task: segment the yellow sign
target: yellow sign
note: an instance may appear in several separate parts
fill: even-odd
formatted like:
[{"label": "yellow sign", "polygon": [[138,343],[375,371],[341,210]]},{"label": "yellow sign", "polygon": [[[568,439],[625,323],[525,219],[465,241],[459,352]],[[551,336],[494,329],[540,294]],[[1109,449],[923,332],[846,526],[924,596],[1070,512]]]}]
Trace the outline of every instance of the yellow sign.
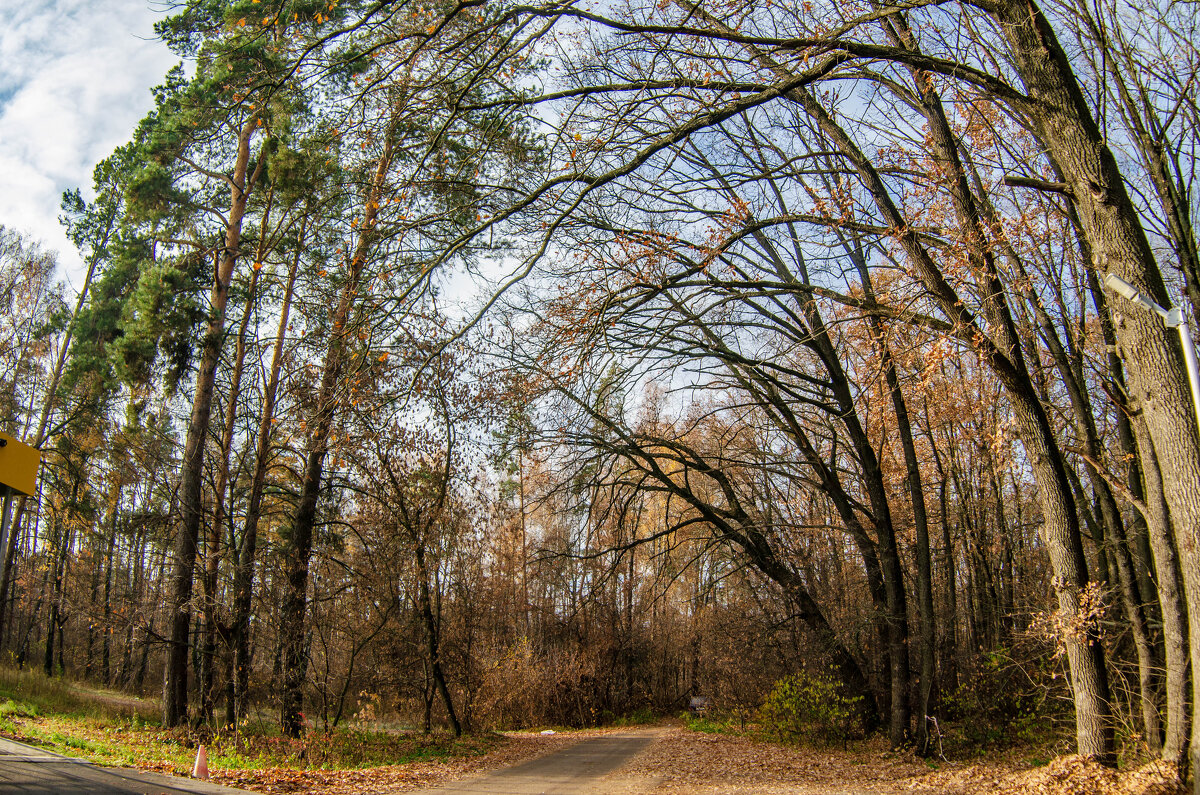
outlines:
[{"label": "yellow sign", "polygon": [[7,487],[16,493],[33,496],[36,490],[36,475],[40,465],[41,451],[26,444],[7,434],[0,433],[0,487]]}]

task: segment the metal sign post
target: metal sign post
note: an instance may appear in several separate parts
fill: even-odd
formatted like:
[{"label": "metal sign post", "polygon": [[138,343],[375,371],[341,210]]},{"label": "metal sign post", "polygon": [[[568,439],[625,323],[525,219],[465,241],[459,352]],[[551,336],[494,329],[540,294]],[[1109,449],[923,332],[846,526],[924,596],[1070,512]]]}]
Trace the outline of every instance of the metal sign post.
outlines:
[{"label": "metal sign post", "polygon": [[8,538],[10,530],[9,524],[10,522],[13,493],[11,488],[4,487],[2,515],[0,515],[0,582],[4,581],[8,562],[7,558]]}]

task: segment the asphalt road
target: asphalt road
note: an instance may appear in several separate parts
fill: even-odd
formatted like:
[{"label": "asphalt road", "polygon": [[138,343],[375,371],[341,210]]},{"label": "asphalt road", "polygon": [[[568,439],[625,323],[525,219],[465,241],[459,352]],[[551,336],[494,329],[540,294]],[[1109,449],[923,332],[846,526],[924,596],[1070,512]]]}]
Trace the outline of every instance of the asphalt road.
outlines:
[{"label": "asphalt road", "polygon": [[595,786],[598,779],[622,766],[626,761],[653,741],[654,736],[646,732],[627,735],[609,735],[582,741],[565,749],[516,766],[476,778],[459,781],[439,789],[426,791],[427,795],[539,795],[579,795],[596,792]]},{"label": "asphalt road", "polygon": [[9,740],[0,739],[0,794],[19,793],[26,795],[252,795],[246,791],[227,788],[205,782],[188,780],[124,769],[103,768]]},{"label": "asphalt road", "polygon": [[[124,769],[104,768],[0,738],[0,795],[19,792],[23,795],[256,795],[243,790],[228,788],[208,783]],[[633,734],[614,734],[582,741],[565,749],[510,768],[454,783],[440,789],[426,791],[427,795],[579,795],[597,792],[596,786],[600,778],[616,769],[655,739],[649,732]]]}]

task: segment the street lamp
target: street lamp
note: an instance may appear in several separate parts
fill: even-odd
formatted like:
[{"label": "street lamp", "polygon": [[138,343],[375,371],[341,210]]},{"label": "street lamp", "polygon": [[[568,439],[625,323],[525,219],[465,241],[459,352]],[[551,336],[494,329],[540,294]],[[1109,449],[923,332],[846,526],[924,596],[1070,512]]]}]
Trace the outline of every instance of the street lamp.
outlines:
[{"label": "street lamp", "polygon": [[1162,318],[1166,327],[1178,330],[1186,364],[1198,429],[1200,431],[1200,370],[1198,370],[1196,350],[1185,315],[1180,307],[1164,308],[1144,294],[1131,284],[1113,273],[1109,272],[1104,276],[1104,283],[1107,288],[1142,308],[1155,312]]}]

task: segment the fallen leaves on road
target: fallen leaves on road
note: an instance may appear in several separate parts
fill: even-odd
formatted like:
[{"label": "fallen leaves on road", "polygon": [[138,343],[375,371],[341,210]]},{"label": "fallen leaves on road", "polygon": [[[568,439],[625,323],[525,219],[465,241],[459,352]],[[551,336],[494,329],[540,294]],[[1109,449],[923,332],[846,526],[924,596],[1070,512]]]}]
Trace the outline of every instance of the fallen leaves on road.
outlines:
[{"label": "fallen leaves on road", "polygon": [[1055,759],[1045,766],[1014,772],[981,765],[967,765],[930,774],[920,781],[913,791],[933,795],[954,795],[987,791],[996,795],[1184,795],[1185,790],[1178,781],[1174,770],[1165,762],[1153,762],[1131,770],[1120,771],[1104,767],[1091,760],[1076,756],[1063,756]]},{"label": "fallen leaves on road", "polygon": [[422,783],[420,771],[411,770],[415,765],[377,767],[358,770],[302,770],[283,768],[237,771],[218,771],[212,773],[211,778],[216,783],[267,793],[325,793],[342,791],[357,792],[377,791],[381,789],[396,789],[407,785],[418,786]]}]

